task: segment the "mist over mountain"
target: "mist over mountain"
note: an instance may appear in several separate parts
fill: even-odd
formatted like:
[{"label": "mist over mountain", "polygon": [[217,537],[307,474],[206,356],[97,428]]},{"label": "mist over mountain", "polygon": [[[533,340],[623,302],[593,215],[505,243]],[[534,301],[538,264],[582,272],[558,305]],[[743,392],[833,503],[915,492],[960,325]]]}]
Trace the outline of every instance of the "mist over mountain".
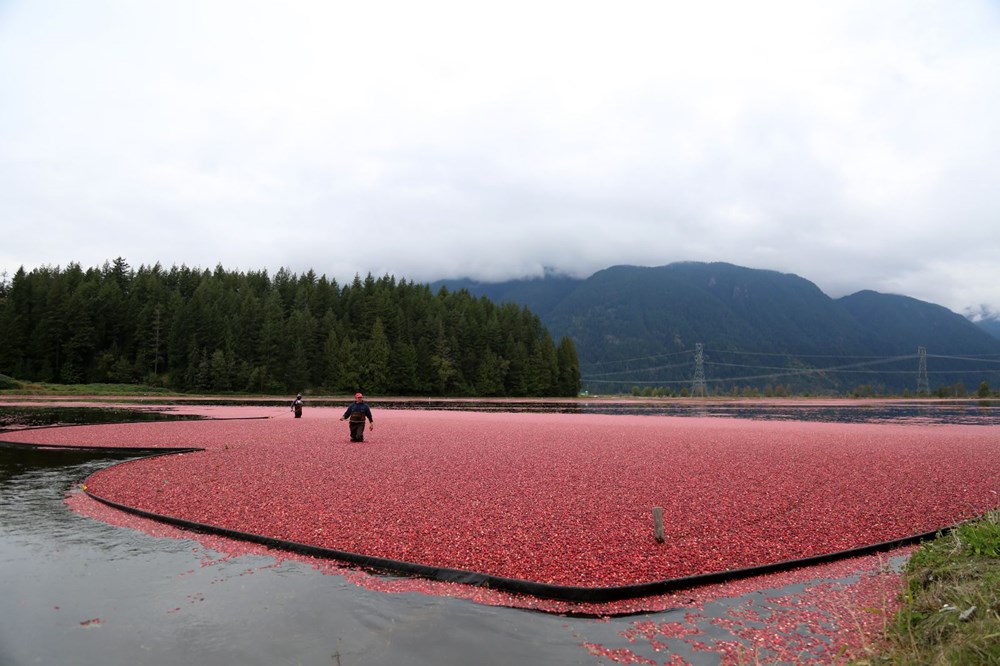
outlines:
[{"label": "mist over mountain", "polygon": [[979,327],[994,336],[1000,339],[1000,312],[995,311],[984,305],[977,308],[966,308],[965,317],[976,324]]},{"label": "mist over mountain", "polygon": [[654,386],[677,390],[691,387],[700,362],[708,392],[721,393],[749,386],[764,389],[777,386],[798,392],[841,394],[859,390],[901,393],[945,387],[974,391],[984,379],[993,387],[1000,386],[1000,341],[982,321],[977,323],[938,305],[903,296],[865,290],[837,299],[827,296],[813,283],[797,275],[720,263],[680,262],[657,267],[613,266],[582,279],[551,275],[536,279],[486,283],[469,280],[449,280],[432,283],[431,288],[465,289],[476,296],[523,305],[539,316],[555,339],[568,335],[577,346],[584,386],[592,392],[607,392]]}]

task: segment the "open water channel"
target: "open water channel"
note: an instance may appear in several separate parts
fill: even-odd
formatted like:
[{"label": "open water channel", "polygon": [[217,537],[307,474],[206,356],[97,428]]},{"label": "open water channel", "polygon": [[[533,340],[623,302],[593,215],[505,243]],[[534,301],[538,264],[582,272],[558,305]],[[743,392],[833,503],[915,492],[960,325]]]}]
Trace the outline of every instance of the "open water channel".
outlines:
[{"label": "open water channel", "polygon": [[[360,664],[608,664],[636,658],[663,665],[675,654],[694,666],[722,663],[721,653],[697,649],[689,642],[665,638],[660,641],[634,640],[637,625],[682,622],[689,611],[682,609],[642,615],[600,619],[559,616],[418,593],[386,593],[361,587],[338,575],[324,574],[303,562],[260,555],[232,556],[207,550],[197,539],[159,538],[78,515],[65,506],[65,498],[87,475],[126,456],[103,453],[22,449],[0,446],[0,666],[118,664],[172,665],[259,664],[351,665]],[[719,599],[699,608],[704,639],[741,640],[711,620],[753,605],[758,612],[768,607],[764,600],[796,595],[805,585],[793,584]],[[0,407],[0,441],[4,427],[133,418],[128,414],[97,410],[42,410]],[[1000,424],[997,406],[971,402],[932,417],[953,422]],[[915,418],[913,413],[879,413],[875,419]],[[748,659],[768,658],[750,645]],[[790,418],[779,410],[758,417]],[[806,637],[813,631],[806,625],[793,629]],[[844,419],[835,407],[825,418]],[[821,411],[810,410],[807,418],[821,418]]]}]

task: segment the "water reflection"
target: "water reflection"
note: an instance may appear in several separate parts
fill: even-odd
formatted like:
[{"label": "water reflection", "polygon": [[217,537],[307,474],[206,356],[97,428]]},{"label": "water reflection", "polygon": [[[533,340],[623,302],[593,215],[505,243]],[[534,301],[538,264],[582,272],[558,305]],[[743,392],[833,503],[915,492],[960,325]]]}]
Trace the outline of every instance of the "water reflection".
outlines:
[{"label": "water reflection", "polygon": [[[870,402],[841,400],[809,400],[793,401],[640,399],[560,400],[518,399],[490,400],[460,399],[376,399],[369,402],[378,409],[401,410],[428,410],[533,413],[650,415],[693,417],[744,418],[760,420],[791,420],[851,423],[876,423],[885,422],[984,425],[1000,425],[1000,400],[874,400]],[[150,401],[131,407],[84,407],[40,409],[31,407],[0,407],[0,433],[5,428],[83,423],[112,423],[130,421],[200,419],[206,416],[172,413],[173,406],[245,406],[287,408],[287,400],[234,398],[190,399],[181,398],[160,403]],[[343,407],[348,403],[345,399],[307,398],[306,407]]]},{"label": "water reflection", "polygon": [[80,407],[54,407],[4,406],[0,409],[0,432],[31,427],[47,427],[78,424],[117,423],[145,421],[183,420],[196,420],[205,418],[197,415],[177,414],[162,411],[158,408]]},{"label": "water reflection", "polygon": [[[471,411],[643,415],[737,418],[761,420],[789,420],[852,423],[878,423],[882,422],[993,425],[1000,425],[1000,402],[991,400],[938,402],[873,402],[869,404],[853,402],[844,404],[808,402],[800,403],[693,401],[538,401],[454,401],[438,400],[416,401],[389,401],[372,401],[381,409],[406,409]],[[317,406],[327,406],[317,402]]]},{"label": "water reflection", "polygon": [[235,557],[206,550],[195,540],[156,538],[79,516],[64,507],[64,494],[97,469],[126,456],[112,457],[83,452],[0,448],[0,643],[0,664],[7,666],[34,664],[197,664],[205,666],[240,664],[434,664],[589,663],[576,634],[588,635],[590,623],[479,605],[466,601],[415,594],[386,594],[350,585],[341,576],[323,575],[303,563],[256,555]]}]

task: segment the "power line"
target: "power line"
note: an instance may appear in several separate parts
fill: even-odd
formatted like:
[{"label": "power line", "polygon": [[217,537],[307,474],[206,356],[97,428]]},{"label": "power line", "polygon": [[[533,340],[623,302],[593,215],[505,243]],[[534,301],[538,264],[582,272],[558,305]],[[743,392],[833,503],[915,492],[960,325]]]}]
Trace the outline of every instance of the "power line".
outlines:
[{"label": "power line", "polygon": [[[695,355],[695,378],[704,381],[710,381],[705,378],[704,366],[740,368],[759,370],[776,370],[780,372],[769,375],[755,375],[755,377],[780,376],[795,374],[851,371],[850,368],[855,368],[912,359],[913,356],[882,357],[868,362],[847,364],[837,366],[817,367],[790,368],[783,366],[762,366],[704,361],[703,351],[696,346]],[[618,371],[604,374],[586,375],[583,379],[619,374],[627,371]],[[868,372],[876,374],[894,372],[882,370],[854,371],[856,372]],[[645,372],[654,368],[627,370],[631,373]],[[727,378],[711,379],[717,382],[743,378]],[[667,368],[682,367],[679,365],[661,366]],[[907,373],[912,371],[902,371],[898,373]]]},{"label": "power line", "polygon": [[685,368],[690,367],[690,363],[683,363],[681,364],[677,364],[654,366],[638,369],[630,369],[613,371],[602,373],[598,373],[587,375],[589,377],[604,377],[626,373],[646,373],[659,370],[671,369],[683,367]]},{"label": "power line", "polygon": [[[795,367],[730,363],[719,361],[707,361],[704,346],[699,342],[694,349],[695,367],[690,389],[698,395],[709,383],[717,384],[811,376],[829,380],[838,375],[912,375],[913,369],[878,369],[877,366],[909,361],[918,358],[918,389],[929,393],[929,375],[950,375],[976,373],[991,375],[1000,371],[994,368],[927,370],[926,358],[994,364],[1000,364],[996,354],[962,356],[930,355],[920,346],[916,355],[885,356],[829,355],[805,355],[762,352],[742,352],[737,350],[715,351],[720,355],[734,357],[784,357],[794,359],[812,358],[863,359],[856,362],[820,367]],[[582,374],[581,381],[594,384],[683,385],[689,382],[684,379],[638,379],[643,375],[649,377],[651,373],[690,367],[685,363],[674,363],[589,374]],[[681,355],[692,354],[691,349],[678,352],[602,362],[592,365],[626,364]],[[742,369],[749,372],[736,376],[706,376],[706,368],[728,369]]]},{"label": "power line", "polygon": [[[804,370],[814,370],[818,371],[827,370],[837,371],[855,367],[862,367],[911,359],[915,357],[911,355],[909,356],[885,357],[873,361],[847,364],[836,366],[802,368]],[[708,364],[713,366],[745,368],[782,370],[787,371],[793,369],[786,366],[761,366],[741,364],[735,364],[716,362],[712,362]]]},{"label": "power line", "polygon": [[602,365],[628,363],[653,359],[666,358],[666,357],[692,354],[692,350],[683,350],[683,351],[658,354],[640,357],[606,361],[600,361],[581,364],[581,367],[599,366]]},{"label": "power line", "polygon": [[1000,359],[994,360],[987,357],[992,355],[986,355],[982,357],[953,356],[945,355],[941,355],[927,354],[925,357],[930,358],[952,360],[963,360],[987,363],[995,363],[1000,364]]},{"label": "power line", "polygon": [[882,356],[876,355],[857,355],[835,354],[806,354],[782,352],[759,352],[735,350],[719,350],[711,349],[705,351],[718,354],[731,354],[743,356],[768,356],[783,357],[806,358],[834,358],[847,359],[856,358],[860,359],[867,358],[883,358]]}]

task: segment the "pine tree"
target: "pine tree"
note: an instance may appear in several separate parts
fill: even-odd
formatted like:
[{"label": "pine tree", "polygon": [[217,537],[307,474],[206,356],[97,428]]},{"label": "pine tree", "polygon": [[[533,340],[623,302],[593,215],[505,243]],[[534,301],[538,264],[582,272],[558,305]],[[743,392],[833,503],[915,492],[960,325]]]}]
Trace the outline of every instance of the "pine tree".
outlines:
[{"label": "pine tree", "polygon": [[342,391],[366,390],[382,393],[441,395],[537,395],[568,390],[579,379],[572,345],[556,352],[546,331],[528,310],[507,304],[498,306],[463,290],[432,292],[428,285],[360,275],[344,287],[310,271],[298,277],[283,267],[271,281],[266,271],[243,273],[226,271],[220,264],[212,271],[173,266],[165,272],[159,264],[134,270],[122,257],[85,271],[73,262],[64,269],[44,267],[28,272],[21,268],[10,281],[0,277],[0,373],[32,381],[149,381],[181,390],[243,390],[270,392],[322,387]]},{"label": "pine tree", "polygon": [[374,393],[386,393],[389,388],[390,367],[389,369],[390,348],[389,341],[385,334],[381,318],[376,317],[372,327],[371,339],[363,343],[362,354],[361,382],[366,391]]},{"label": "pine tree", "polygon": [[579,395],[581,384],[580,372],[578,359],[573,342],[569,337],[562,337],[557,351],[558,373],[556,395],[568,397],[574,397]]}]

